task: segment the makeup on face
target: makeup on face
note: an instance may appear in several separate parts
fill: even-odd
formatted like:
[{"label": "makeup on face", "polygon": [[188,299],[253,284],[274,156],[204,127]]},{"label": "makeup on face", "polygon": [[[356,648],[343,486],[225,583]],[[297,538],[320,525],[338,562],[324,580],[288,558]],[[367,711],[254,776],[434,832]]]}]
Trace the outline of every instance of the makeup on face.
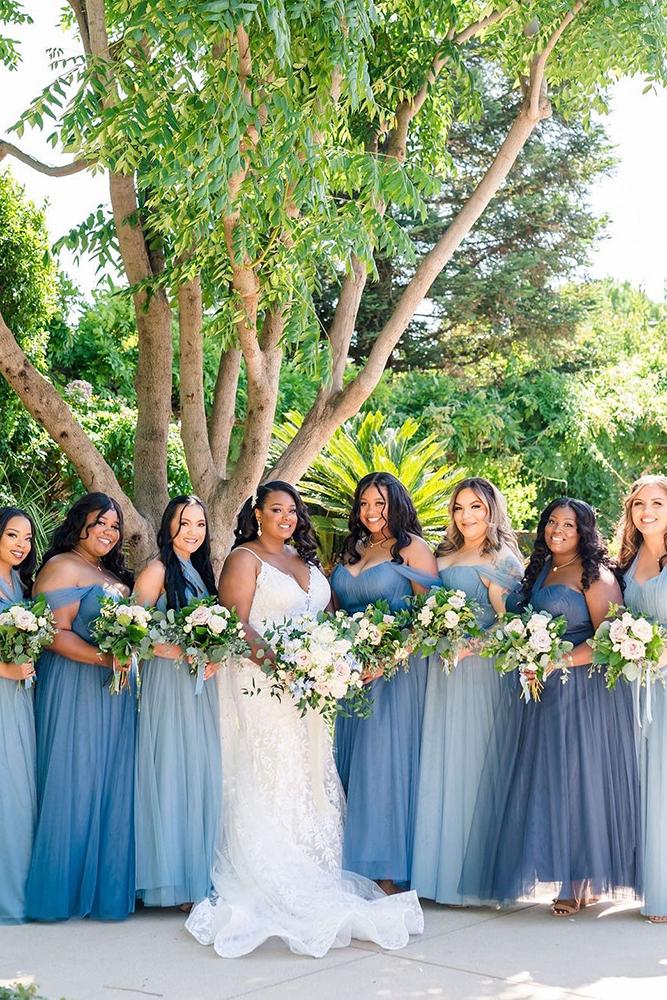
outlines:
[{"label": "makeup on face", "polygon": [[359,518],[362,524],[371,535],[381,534],[388,525],[389,506],[386,488],[370,485],[361,495],[359,502]]},{"label": "makeup on face", "polygon": [[27,518],[17,515],[8,519],[0,538],[0,561],[14,568],[21,564],[31,551],[33,541],[32,528]]},{"label": "makeup on face", "polygon": [[281,491],[272,491],[267,495],[262,508],[258,510],[256,516],[262,530],[262,538],[266,534],[287,541],[293,535],[298,523],[298,515],[295,501],[288,493]]},{"label": "makeup on face", "polygon": [[177,555],[187,559],[200,548],[206,538],[207,524],[205,513],[200,504],[184,504],[175,511],[171,521],[170,528],[172,546]]}]

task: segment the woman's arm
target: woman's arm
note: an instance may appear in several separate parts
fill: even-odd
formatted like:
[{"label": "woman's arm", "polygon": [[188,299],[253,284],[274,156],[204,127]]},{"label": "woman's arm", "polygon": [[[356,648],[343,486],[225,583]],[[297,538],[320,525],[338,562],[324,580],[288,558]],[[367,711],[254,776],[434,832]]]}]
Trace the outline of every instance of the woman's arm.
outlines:
[{"label": "woman's arm", "polygon": [[249,623],[249,617],[256,590],[256,582],[261,563],[250,551],[240,549],[231,552],[225,560],[218,585],[218,596],[221,604],[230,609],[235,609],[244,627],[245,638],[250,647],[249,658],[261,666],[267,659],[273,660],[273,653],[265,640]]},{"label": "woman's arm", "polygon": [[[157,559],[150,562],[139,574],[135,582],[134,592],[139,602],[145,607],[155,607],[164,590],[165,574],[165,568],[161,560]],[[160,643],[154,646],[155,655],[161,658],[176,660],[182,659],[184,655],[183,649],[177,645],[169,643]]]},{"label": "woman's arm", "polygon": [[[417,536],[412,536],[411,544],[400,552],[406,564],[412,568],[437,579],[438,571],[435,557],[425,540]],[[415,594],[426,593],[429,588],[411,580],[412,589]]]},{"label": "woman's arm", "polygon": [[[622,604],[622,596],[619,584],[612,572],[606,567],[602,567],[599,579],[592,584],[587,591],[583,592],[587,604],[593,627],[595,631],[608,615],[610,603]],[[592,657],[591,647],[585,642],[576,645],[567,659],[573,667],[590,664]]]},{"label": "woman's arm", "polygon": [[[58,631],[49,649],[64,657],[82,663],[109,668],[113,667],[113,659],[111,655],[100,651],[98,647],[84,640],[72,631],[72,625],[78,611],[80,602],[78,600],[52,611]],[[34,588],[34,595],[44,594],[48,601],[49,591],[78,586],[78,567],[71,564],[68,560],[62,559],[55,565],[51,566],[51,560],[38,576]]]},{"label": "woman's arm", "polygon": [[32,661],[28,661],[22,664],[15,664],[0,662],[0,677],[14,681],[20,681],[25,680],[35,675],[34,665]]}]

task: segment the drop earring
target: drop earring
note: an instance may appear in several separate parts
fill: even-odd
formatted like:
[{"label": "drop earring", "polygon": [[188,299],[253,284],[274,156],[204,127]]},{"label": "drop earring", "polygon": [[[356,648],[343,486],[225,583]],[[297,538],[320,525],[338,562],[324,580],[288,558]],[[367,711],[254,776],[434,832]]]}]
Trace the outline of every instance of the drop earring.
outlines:
[{"label": "drop earring", "polygon": [[258,526],[257,533],[257,537],[261,537],[262,536],[262,532],[261,521],[257,521]]}]

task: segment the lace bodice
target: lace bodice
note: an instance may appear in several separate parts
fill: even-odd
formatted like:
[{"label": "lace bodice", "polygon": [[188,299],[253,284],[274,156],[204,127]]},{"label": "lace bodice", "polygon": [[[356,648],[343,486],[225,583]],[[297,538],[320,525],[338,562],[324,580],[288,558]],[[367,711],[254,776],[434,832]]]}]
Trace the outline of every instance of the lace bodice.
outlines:
[{"label": "lace bodice", "polygon": [[249,616],[249,622],[261,635],[266,624],[274,624],[307,613],[315,614],[326,607],[330,600],[331,592],[327,579],[315,565],[310,566],[309,588],[307,592],[299,585],[295,578],[262,559],[250,549],[243,549],[252,553],[261,565],[260,571],[257,577],[255,593]]}]

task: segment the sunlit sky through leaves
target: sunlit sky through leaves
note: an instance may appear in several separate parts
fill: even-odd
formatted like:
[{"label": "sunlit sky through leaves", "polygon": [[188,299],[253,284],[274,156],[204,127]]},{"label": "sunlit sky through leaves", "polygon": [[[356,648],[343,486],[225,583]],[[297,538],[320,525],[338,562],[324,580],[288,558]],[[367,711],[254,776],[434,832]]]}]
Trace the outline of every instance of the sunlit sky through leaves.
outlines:
[{"label": "sunlit sky through leaves", "polygon": [[[663,299],[667,282],[667,195],[664,176],[667,159],[667,91],[642,94],[643,84],[640,80],[623,80],[615,88],[607,126],[620,161],[614,176],[598,182],[593,191],[592,200],[595,210],[611,217],[607,238],[598,245],[591,273],[597,277],[609,276],[641,286],[655,299]],[[49,11],[36,16],[37,23],[30,27],[10,29],[12,36],[21,39],[23,60],[19,69],[12,73],[0,67],[0,135],[11,138],[6,132],[28,103],[51,78],[45,49],[59,44],[66,54],[74,54],[79,50],[73,37],[61,34],[54,26],[58,6],[53,5]],[[30,197],[38,203],[48,200],[47,218],[51,234],[55,240],[108,199],[105,176],[81,173],[69,178],[50,179],[9,158],[3,162],[25,186]],[[95,265],[86,259],[78,266],[64,253],[62,261],[66,269],[86,292],[96,285]],[[27,131],[20,143],[25,150],[49,162],[57,162],[40,133]]]}]

